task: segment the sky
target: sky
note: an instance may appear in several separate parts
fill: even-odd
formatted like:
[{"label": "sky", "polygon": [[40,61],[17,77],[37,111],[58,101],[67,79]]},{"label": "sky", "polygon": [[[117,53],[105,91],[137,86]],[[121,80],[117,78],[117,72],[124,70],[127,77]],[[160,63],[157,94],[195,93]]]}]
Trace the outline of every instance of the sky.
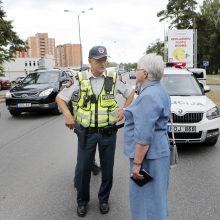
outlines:
[{"label": "sky", "polygon": [[[109,61],[120,63],[137,62],[140,57],[142,57],[147,48],[150,44],[155,43],[157,39],[163,40],[165,31],[169,27],[169,22],[159,22],[157,15],[158,12],[165,9],[169,0],[107,0],[28,0],[2,0],[3,10],[6,12],[7,20],[12,20],[13,29],[23,41],[29,37],[33,36],[37,33],[48,33],[49,38],[55,38],[55,45],[70,43],[75,44],[79,43],[78,20],[78,15],[80,20],[81,38],[83,57],[83,62],[88,64],[88,52],[90,48],[96,45],[102,45],[106,47],[110,56]],[[203,0],[197,0],[200,5]],[[64,12],[65,9],[72,12]],[[83,10],[85,13],[78,14]],[[87,10],[92,7],[94,10]]]}]

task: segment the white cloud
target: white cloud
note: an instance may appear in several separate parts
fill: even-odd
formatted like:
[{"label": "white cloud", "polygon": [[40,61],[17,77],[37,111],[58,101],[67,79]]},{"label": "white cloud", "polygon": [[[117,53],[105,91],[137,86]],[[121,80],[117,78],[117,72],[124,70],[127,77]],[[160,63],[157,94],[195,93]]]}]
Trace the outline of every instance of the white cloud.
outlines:
[{"label": "white cloud", "polygon": [[17,0],[8,0],[3,2],[3,7],[9,20],[13,20],[14,29],[23,40],[30,36],[34,36],[38,32],[47,32],[50,38],[55,38],[56,44],[75,43],[79,43],[77,15],[73,13],[65,13],[63,9],[73,10],[77,12],[93,7],[93,10],[80,15],[81,37],[82,41],[84,62],[87,62],[87,58],[88,50],[93,46],[99,44],[105,45],[108,49],[111,56],[111,61],[122,62],[136,62],[143,54],[149,44],[154,42],[159,38],[163,41],[164,31],[164,23],[159,21],[156,15],[158,11],[165,9],[168,0],[156,0],[152,1],[144,0],[112,0],[110,1],[92,0]]}]

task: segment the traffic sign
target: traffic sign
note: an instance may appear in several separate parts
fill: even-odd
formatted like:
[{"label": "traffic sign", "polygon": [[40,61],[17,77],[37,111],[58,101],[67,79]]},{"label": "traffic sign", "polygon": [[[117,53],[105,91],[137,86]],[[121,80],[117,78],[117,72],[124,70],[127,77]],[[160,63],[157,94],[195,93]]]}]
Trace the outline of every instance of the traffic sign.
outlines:
[{"label": "traffic sign", "polygon": [[204,67],[209,66],[209,61],[203,61],[203,66],[206,66]]}]

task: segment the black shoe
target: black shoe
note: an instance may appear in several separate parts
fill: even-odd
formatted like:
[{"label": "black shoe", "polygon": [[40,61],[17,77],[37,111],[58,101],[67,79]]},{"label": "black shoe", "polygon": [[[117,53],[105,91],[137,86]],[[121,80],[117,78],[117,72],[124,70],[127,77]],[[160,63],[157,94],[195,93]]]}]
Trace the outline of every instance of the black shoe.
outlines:
[{"label": "black shoe", "polygon": [[77,190],[76,183],[74,183],[74,189]]},{"label": "black shoe", "polygon": [[107,203],[104,203],[100,204],[100,212],[103,214],[107,214],[109,211],[109,204]]},{"label": "black shoe", "polygon": [[75,179],[74,177],[73,180],[74,188],[76,188],[76,184]]},{"label": "black shoe", "polygon": [[98,175],[100,171],[100,168],[96,162],[94,162],[92,166],[92,171],[93,175]]},{"label": "black shoe", "polygon": [[86,216],[87,212],[87,207],[85,206],[78,206],[77,209],[77,213],[79,217],[83,217]]}]

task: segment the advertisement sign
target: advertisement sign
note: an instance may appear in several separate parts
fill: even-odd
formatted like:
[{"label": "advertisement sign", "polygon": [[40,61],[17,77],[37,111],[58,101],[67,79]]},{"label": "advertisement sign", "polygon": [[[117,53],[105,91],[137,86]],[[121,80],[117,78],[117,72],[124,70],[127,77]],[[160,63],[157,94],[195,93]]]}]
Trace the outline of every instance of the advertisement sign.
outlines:
[{"label": "advertisement sign", "polygon": [[189,67],[193,67],[193,30],[191,29],[184,29],[180,30],[169,30],[168,33],[168,62],[186,62],[186,66]]}]

